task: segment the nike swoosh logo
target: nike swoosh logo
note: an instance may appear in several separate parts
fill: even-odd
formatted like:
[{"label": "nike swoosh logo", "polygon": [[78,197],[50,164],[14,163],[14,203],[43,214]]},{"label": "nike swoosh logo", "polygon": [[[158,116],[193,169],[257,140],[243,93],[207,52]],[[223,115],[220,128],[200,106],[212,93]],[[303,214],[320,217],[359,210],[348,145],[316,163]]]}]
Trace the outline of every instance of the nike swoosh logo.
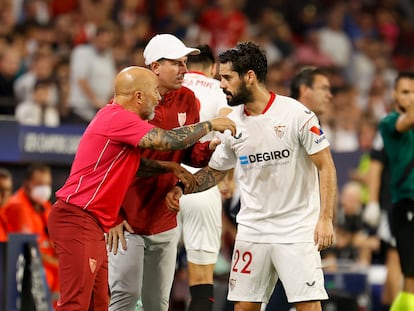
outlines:
[{"label": "nike swoosh logo", "polygon": [[312,113],[311,110],[306,110],[305,113],[307,114],[311,114]]},{"label": "nike swoosh logo", "polygon": [[311,287],[315,285],[316,282],[314,281],[310,283],[309,282],[305,282],[307,286]]}]

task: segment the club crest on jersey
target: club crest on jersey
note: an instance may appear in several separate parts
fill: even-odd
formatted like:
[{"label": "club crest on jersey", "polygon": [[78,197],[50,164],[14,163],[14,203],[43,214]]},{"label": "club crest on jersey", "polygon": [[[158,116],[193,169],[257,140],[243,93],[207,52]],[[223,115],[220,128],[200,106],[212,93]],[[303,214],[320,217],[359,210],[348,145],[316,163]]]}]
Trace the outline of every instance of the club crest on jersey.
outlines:
[{"label": "club crest on jersey", "polygon": [[274,128],[276,134],[278,138],[282,139],[284,136],[286,132],[286,126],[284,125],[275,125]]},{"label": "club crest on jersey", "polygon": [[186,121],[186,112],[182,112],[184,113],[179,113],[177,114],[178,118],[178,122],[180,126],[184,126],[184,125]]}]

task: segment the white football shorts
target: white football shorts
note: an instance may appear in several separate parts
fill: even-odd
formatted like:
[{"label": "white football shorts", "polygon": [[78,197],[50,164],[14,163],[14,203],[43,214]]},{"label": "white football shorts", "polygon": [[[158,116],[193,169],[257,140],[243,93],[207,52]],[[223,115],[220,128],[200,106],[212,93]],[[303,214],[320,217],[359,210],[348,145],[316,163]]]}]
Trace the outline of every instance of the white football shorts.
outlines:
[{"label": "white football shorts", "polygon": [[217,186],[202,192],[185,195],[180,198],[180,211],[178,214],[178,221],[181,231],[187,255],[187,260],[192,263],[201,265],[214,264],[216,263],[220,248],[221,232],[221,216],[222,206],[221,195]]},{"label": "white football shorts", "polygon": [[273,291],[278,278],[281,279],[290,303],[314,300],[324,300],[329,298],[324,287],[324,279],[321,264],[321,258],[316,246],[312,243],[277,244],[265,243],[260,243],[241,241],[236,239],[229,280],[229,285],[228,300],[233,301],[262,302],[267,303]]}]

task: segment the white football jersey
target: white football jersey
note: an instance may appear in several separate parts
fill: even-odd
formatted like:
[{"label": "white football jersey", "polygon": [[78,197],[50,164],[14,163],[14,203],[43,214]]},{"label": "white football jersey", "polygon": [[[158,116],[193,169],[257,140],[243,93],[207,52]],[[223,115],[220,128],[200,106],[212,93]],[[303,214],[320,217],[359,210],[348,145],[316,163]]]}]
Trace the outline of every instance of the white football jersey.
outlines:
[{"label": "white football jersey", "polygon": [[[199,102],[200,106],[200,121],[204,121],[212,119],[218,116],[219,110],[225,107],[229,107],[227,104],[227,100],[225,95],[220,87],[220,82],[216,79],[210,78],[206,76],[200,72],[189,72],[185,74],[183,84],[185,86],[194,92],[196,97]],[[210,133],[201,139],[201,141],[211,140],[214,136],[214,133]]]},{"label": "white football jersey", "polygon": [[315,114],[299,102],[291,98],[271,93],[271,99],[263,114],[255,116],[250,116],[245,113],[243,105],[234,108],[229,117],[237,124],[237,134],[233,137],[228,130],[222,137],[222,143],[216,149],[210,161],[209,166],[218,170],[225,170],[235,167],[241,195],[241,209],[237,216],[238,230],[238,240],[267,243],[280,243],[309,242],[313,241],[314,231],[320,210],[319,182],[317,169],[308,155],[316,153],[330,146]]}]

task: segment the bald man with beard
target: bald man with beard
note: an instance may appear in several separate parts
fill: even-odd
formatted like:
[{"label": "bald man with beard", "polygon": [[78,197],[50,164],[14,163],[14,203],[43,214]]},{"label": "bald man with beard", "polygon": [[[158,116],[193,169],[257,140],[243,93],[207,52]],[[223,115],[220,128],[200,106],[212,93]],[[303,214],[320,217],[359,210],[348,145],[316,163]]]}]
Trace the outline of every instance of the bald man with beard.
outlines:
[{"label": "bald man with beard", "polygon": [[126,190],[135,175],[144,176],[172,172],[189,188],[193,185],[192,176],[176,163],[144,159],[140,157],[141,148],[147,148],[164,151],[183,149],[190,146],[212,130],[224,131],[228,129],[235,134],[235,124],[227,118],[218,118],[170,130],[162,130],[145,121],[154,117],[154,110],[160,99],[157,76],[149,70],[136,66],[123,69],[115,79],[113,101],[101,109],[87,127],[80,141],[72,166],[70,174],[64,185],[56,193],[57,200],[53,207],[48,220],[48,229],[55,246],[58,257],[61,295],[56,310],[108,310],[108,281],[107,277],[108,263],[104,234],[110,228],[119,223],[117,216]]}]

